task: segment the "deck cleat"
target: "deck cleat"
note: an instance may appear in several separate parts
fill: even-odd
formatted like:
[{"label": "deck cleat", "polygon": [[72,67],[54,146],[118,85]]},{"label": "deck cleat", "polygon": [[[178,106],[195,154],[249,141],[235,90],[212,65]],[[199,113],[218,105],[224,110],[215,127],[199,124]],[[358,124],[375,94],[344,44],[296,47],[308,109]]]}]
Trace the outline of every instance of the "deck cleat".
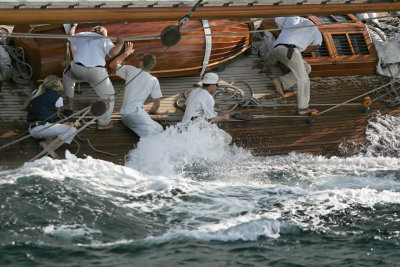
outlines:
[{"label": "deck cleat", "polygon": [[318,116],[317,112],[315,111],[313,111],[309,113],[308,120],[307,118],[308,123],[313,123],[313,122]]},{"label": "deck cleat", "polygon": [[363,105],[363,111],[364,113],[368,113],[370,110],[370,106],[372,105],[372,101],[370,97],[369,96],[365,96],[367,97],[364,97],[362,105]]}]

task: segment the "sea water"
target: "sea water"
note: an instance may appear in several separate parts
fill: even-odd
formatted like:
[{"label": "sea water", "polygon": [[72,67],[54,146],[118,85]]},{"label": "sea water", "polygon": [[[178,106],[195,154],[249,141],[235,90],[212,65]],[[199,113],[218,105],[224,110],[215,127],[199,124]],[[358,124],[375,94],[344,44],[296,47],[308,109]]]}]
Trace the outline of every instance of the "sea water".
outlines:
[{"label": "sea water", "polygon": [[400,123],[398,118],[378,115],[369,125],[367,132],[369,142],[363,146],[362,153],[344,158],[315,156],[297,153],[282,156],[258,157],[239,147],[226,145],[224,135],[215,127],[171,127],[159,135],[149,138],[142,138],[137,147],[127,155],[125,167],[89,157],[83,159],[68,155],[66,160],[55,160],[45,157],[17,169],[0,172],[0,266],[11,266],[400,266],[400,137]]}]

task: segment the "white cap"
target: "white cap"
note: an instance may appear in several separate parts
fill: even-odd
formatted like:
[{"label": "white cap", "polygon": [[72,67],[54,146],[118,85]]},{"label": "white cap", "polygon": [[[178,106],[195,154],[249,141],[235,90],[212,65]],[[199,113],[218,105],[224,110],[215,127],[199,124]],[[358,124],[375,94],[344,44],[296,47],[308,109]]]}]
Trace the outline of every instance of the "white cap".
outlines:
[{"label": "white cap", "polygon": [[206,73],[203,77],[202,80],[201,80],[203,84],[217,84],[219,80],[219,76],[217,74],[209,72],[210,73]]}]

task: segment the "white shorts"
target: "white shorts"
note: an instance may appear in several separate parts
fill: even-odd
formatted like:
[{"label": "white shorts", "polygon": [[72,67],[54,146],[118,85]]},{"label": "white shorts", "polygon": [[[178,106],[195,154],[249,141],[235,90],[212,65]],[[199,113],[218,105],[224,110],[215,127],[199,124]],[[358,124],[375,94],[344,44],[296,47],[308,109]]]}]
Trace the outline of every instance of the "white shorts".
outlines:
[{"label": "white shorts", "polygon": [[44,125],[38,125],[34,127],[29,127],[29,132],[31,136],[37,139],[45,139],[47,140],[52,139],[58,137],[66,143],[69,144],[71,143],[77,131],[77,130],[74,126],[70,126],[65,124],[55,124],[46,122]]}]

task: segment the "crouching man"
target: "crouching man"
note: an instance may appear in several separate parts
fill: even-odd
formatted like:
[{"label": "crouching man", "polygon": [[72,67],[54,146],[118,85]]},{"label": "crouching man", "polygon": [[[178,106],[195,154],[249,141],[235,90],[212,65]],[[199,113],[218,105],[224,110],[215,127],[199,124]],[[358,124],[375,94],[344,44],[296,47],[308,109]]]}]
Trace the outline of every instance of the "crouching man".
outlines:
[{"label": "crouching man", "polygon": [[[114,59],[109,66],[116,71],[117,75],[125,80],[125,91],[122,106],[120,112],[123,124],[133,131],[140,137],[147,137],[163,131],[163,127],[158,123],[151,119],[150,114],[155,114],[160,106],[160,99],[162,95],[158,79],[150,74],[149,71],[156,65],[156,59],[154,55],[150,54],[146,54],[140,59],[139,68],[128,65],[121,65],[126,58],[134,52],[133,44],[131,42],[127,42],[123,53]],[[152,107],[148,113],[143,108],[145,102],[150,94],[154,101]]]},{"label": "crouching man", "polygon": [[217,74],[213,73],[206,73],[202,79],[202,87],[196,88],[190,93],[185,105],[185,112],[182,121],[184,123],[193,120],[197,118],[202,117],[213,122],[218,122],[224,120],[230,120],[230,114],[225,114],[218,116],[214,109],[215,102],[212,95],[217,90],[219,78]]},{"label": "crouching man", "polygon": [[[201,78],[202,87],[196,88],[190,93],[185,105],[185,112],[181,123],[188,123],[192,121],[202,124],[205,120],[216,123],[220,121],[227,120],[231,119],[229,114],[217,115],[214,109],[215,102],[213,96],[213,95],[217,88],[219,79],[218,75],[214,73],[207,73]],[[223,136],[226,148],[231,142],[233,138],[226,132],[221,129],[218,129],[220,134]],[[202,128],[207,127],[207,126],[203,124]]]}]

